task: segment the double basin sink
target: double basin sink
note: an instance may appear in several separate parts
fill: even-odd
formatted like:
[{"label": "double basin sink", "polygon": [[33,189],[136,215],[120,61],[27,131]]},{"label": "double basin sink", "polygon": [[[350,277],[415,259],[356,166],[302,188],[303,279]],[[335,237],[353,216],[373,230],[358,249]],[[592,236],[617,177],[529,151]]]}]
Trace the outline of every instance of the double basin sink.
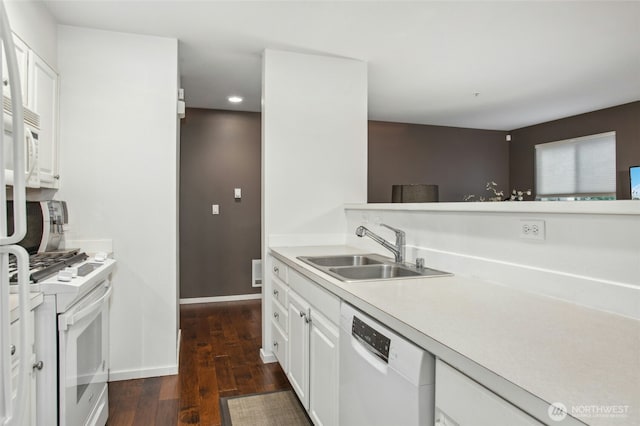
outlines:
[{"label": "double basin sink", "polygon": [[429,268],[417,268],[415,265],[407,263],[395,263],[392,259],[376,254],[363,254],[361,255],[312,256],[300,256],[298,259],[344,282],[371,281],[416,278],[449,276],[453,274]]}]

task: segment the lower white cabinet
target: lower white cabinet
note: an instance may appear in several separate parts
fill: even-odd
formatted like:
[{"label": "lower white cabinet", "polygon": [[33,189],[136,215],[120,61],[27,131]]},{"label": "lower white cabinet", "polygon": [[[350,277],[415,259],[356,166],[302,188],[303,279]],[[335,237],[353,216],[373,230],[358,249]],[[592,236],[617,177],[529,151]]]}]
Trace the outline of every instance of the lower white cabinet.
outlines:
[{"label": "lower white cabinet", "polygon": [[339,330],[335,325],[318,312],[312,312],[312,318],[310,332],[310,346],[309,379],[310,384],[309,397],[310,401],[309,414],[315,425],[338,425],[339,381],[339,354],[338,350]]},{"label": "lower white cabinet", "polygon": [[284,371],[287,371],[288,366],[287,359],[288,343],[288,339],[285,332],[274,322],[272,322],[272,350],[276,358]]},{"label": "lower white cabinet", "polygon": [[[288,294],[288,333],[287,376],[293,388],[315,425],[337,425],[338,421],[339,351],[338,352],[339,329],[317,306],[327,306],[329,311],[334,312],[333,302],[339,307],[339,299],[325,298],[328,293],[312,282],[290,271],[290,288]],[[308,300],[292,289],[312,296]],[[321,294],[318,300],[312,295]]]},{"label": "lower white cabinet", "polygon": [[271,291],[267,294],[270,304],[265,305],[271,308],[270,314],[271,318],[271,350],[285,372],[288,371],[288,317],[287,313],[288,305],[288,288],[287,281],[288,267],[281,262],[269,255],[266,262],[270,267],[271,271],[270,282]]},{"label": "lower white cabinet", "polygon": [[436,365],[435,426],[542,426],[542,424],[524,412],[452,367],[438,359]]},{"label": "lower white cabinet", "polygon": [[[23,319],[17,319],[11,323],[10,327],[12,347],[11,348],[11,376],[13,393],[11,398],[17,398],[17,387],[19,379],[18,374],[19,365],[23,363],[29,371],[29,383],[26,398],[26,403],[27,411],[22,412],[22,425],[36,425],[36,383],[38,370],[36,360],[36,355],[34,351],[34,341],[35,337],[34,322],[34,311],[29,311],[29,322],[32,326],[27,328],[27,335],[23,337],[20,333],[20,323]],[[21,339],[27,339],[29,351],[25,354],[20,352]]]},{"label": "lower white cabinet", "polygon": [[309,340],[310,306],[298,295],[294,292],[290,290],[289,295],[288,317],[289,319],[289,338],[288,365],[287,376],[291,385],[305,408],[309,410],[309,353],[310,355]]}]

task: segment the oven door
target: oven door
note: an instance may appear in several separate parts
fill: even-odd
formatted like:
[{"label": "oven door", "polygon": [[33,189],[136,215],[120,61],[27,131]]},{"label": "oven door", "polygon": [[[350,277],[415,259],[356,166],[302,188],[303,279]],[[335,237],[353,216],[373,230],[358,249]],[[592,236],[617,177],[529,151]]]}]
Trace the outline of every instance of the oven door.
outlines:
[{"label": "oven door", "polygon": [[92,425],[105,425],[108,415],[108,399],[107,395],[109,327],[108,306],[112,289],[109,281],[105,280],[94,290],[65,312],[58,315],[59,347],[59,426]]}]

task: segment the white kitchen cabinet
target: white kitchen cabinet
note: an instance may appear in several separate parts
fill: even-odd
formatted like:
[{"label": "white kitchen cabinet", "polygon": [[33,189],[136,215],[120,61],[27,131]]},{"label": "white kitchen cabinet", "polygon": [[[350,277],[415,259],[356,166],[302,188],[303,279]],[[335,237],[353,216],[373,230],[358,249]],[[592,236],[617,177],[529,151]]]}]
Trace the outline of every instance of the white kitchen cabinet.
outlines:
[{"label": "white kitchen cabinet", "polygon": [[315,425],[336,425],[338,421],[339,353],[338,349],[339,333],[340,299],[277,259],[270,257],[271,281],[271,289],[267,303],[270,308],[272,351],[285,372],[292,387]]},{"label": "white kitchen cabinet", "polygon": [[284,331],[272,323],[272,350],[276,358],[280,364],[283,370],[286,371],[288,364],[287,352],[288,350],[288,338]]},{"label": "white kitchen cabinet", "polygon": [[30,49],[28,56],[28,101],[27,106],[40,116],[40,130],[38,144],[38,160],[40,175],[40,187],[55,188],[59,187],[58,162],[58,74],[42,59]]},{"label": "white kitchen cabinet", "polygon": [[271,295],[271,350],[285,373],[288,369],[288,316],[287,312],[288,306],[288,287],[286,283],[287,277],[287,267],[273,258],[269,258],[271,265],[272,278],[271,283],[272,288]]},{"label": "white kitchen cabinet", "polygon": [[[36,152],[27,155],[35,160],[38,172],[33,175],[39,177],[32,183],[27,183],[27,187],[59,188],[58,107],[58,73],[33,51],[18,37],[14,35],[14,39],[23,100],[23,104],[30,110],[38,114],[39,118],[39,125],[37,129]],[[10,88],[8,82],[8,73],[4,49],[2,54],[3,66],[3,94],[10,99]],[[12,179],[12,171],[10,170],[4,173],[9,176],[8,181],[11,185]]]},{"label": "white kitchen cabinet", "polygon": [[339,320],[339,299],[305,277],[293,270],[289,270],[289,313],[289,368],[286,375],[315,425],[334,425],[338,422],[339,350],[338,352],[339,330],[336,324]]},{"label": "white kitchen cabinet", "polygon": [[435,426],[539,426],[543,424],[457,370],[438,359],[436,363],[436,369]]},{"label": "white kitchen cabinet", "polygon": [[[35,325],[34,311],[29,311],[29,321],[32,326],[27,328],[27,335],[23,337],[20,333],[20,322],[23,320],[19,318],[12,322],[10,326],[11,338],[11,376],[13,393],[11,398],[17,398],[17,388],[19,377],[18,378],[20,364],[24,362],[29,374],[29,388],[26,397],[26,406],[28,409],[22,413],[23,416],[21,425],[36,425],[36,392],[38,368],[37,367],[36,356],[34,348],[35,334],[34,323]],[[20,352],[21,339],[27,338],[28,353],[24,354]]]},{"label": "white kitchen cabinet", "polygon": [[339,356],[338,349],[339,333],[338,328],[294,291],[289,291],[289,351],[288,356],[289,368],[286,375],[304,407],[308,410],[310,417],[315,425],[335,425],[338,421],[338,364]]},{"label": "white kitchen cabinet", "polygon": [[[27,80],[28,56],[29,48],[19,37],[14,34],[13,39],[15,47],[18,66],[18,71],[20,78],[20,82],[23,104],[27,105]],[[2,67],[3,94],[9,98],[11,98],[7,64],[3,45],[2,48]]]},{"label": "white kitchen cabinet", "polygon": [[288,310],[289,326],[288,367],[287,376],[293,388],[305,409],[309,410],[309,335],[310,307],[307,302],[294,292],[290,290],[289,295],[289,306]]},{"label": "white kitchen cabinet", "polygon": [[338,392],[339,382],[339,354],[338,350],[339,332],[337,327],[317,311],[312,311],[310,334],[309,375],[309,399],[309,415],[316,426],[323,425],[329,426],[338,424],[338,406],[339,396]]}]

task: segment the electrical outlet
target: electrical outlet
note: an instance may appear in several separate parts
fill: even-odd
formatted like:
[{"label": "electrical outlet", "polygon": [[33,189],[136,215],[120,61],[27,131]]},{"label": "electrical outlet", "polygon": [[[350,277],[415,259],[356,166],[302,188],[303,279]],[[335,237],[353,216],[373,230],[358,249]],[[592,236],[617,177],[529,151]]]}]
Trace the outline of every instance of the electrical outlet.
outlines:
[{"label": "electrical outlet", "polygon": [[526,239],[541,240],[545,240],[545,221],[541,220],[520,220],[520,230],[519,234],[520,238]]},{"label": "electrical outlet", "polygon": [[212,214],[214,215],[218,215],[219,213],[219,205],[215,204],[213,204],[212,207]]}]

